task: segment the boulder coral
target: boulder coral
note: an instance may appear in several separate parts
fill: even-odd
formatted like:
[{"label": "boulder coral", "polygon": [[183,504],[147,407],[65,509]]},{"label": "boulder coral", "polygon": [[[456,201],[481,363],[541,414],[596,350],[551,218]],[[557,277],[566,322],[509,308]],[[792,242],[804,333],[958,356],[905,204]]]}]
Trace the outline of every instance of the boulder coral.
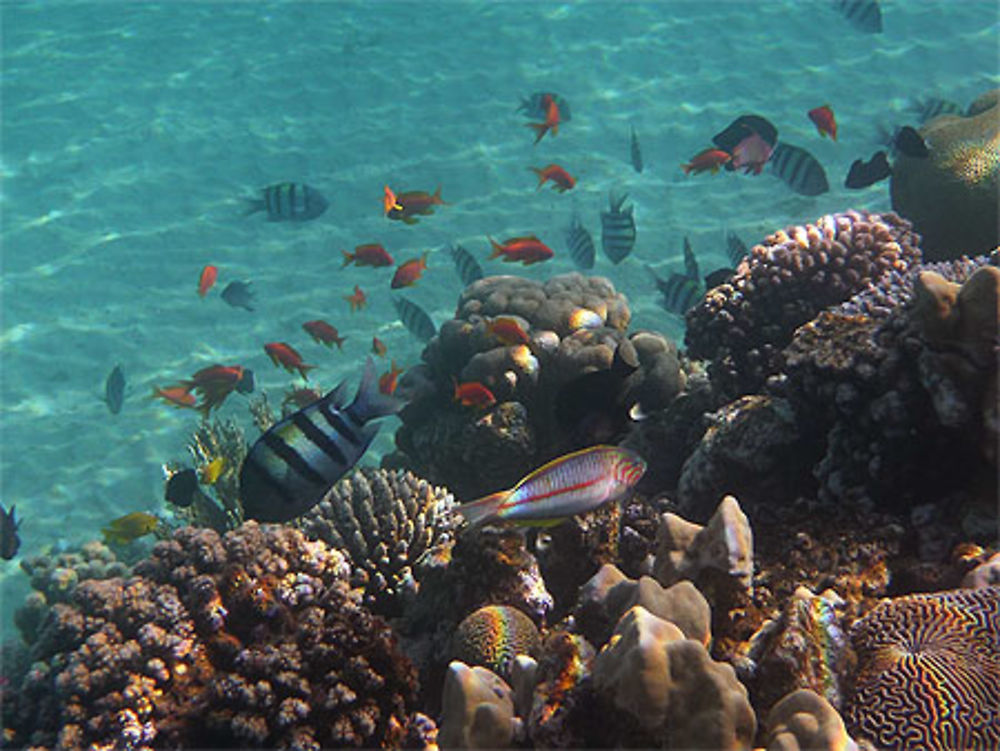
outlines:
[{"label": "boulder coral", "polygon": [[766,726],[767,732],[765,743],[766,751],[857,751],[858,746],[848,734],[842,718],[830,703],[814,692],[807,689],[800,689],[787,695],[774,705],[768,714]]},{"label": "boulder coral", "polygon": [[442,704],[442,718],[437,739],[441,749],[501,749],[510,747],[519,724],[515,716],[511,689],[501,678],[486,668],[478,666],[471,667],[459,661],[453,661],[448,668],[444,684]]}]

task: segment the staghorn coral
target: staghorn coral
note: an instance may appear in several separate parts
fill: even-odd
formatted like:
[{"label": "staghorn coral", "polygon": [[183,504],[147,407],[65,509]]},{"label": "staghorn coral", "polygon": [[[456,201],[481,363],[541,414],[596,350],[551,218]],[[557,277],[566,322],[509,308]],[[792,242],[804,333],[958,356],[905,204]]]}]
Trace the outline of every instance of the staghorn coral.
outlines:
[{"label": "staghorn coral", "polygon": [[824,309],[842,302],[895,271],[903,272],[919,261],[918,236],[912,232],[910,223],[893,213],[881,214],[853,211],[823,216],[813,224],[790,227],[768,236],[762,244],[755,245],[730,281],[711,290],[686,314],[687,328],[685,340],[689,356],[710,360],[709,373],[715,390],[729,398],[758,391],[769,376],[782,370],[782,352],[796,329]]},{"label": "staghorn coral", "polygon": [[537,655],[541,640],[538,630],[530,618],[516,608],[503,605],[489,605],[474,611],[462,620],[455,631],[453,639],[453,658],[469,665],[483,666],[505,679],[510,679],[511,662],[516,655]]},{"label": "staghorn coral", "polygon": [[349,588],[349,563],[343,554],[294,530],[248,523],[222,537],[210,530],[185,528],[155,547],[151,557],[139,563],[132,578],[81,582],[70,604],[57,604],[32,650],[36,664],[23,681],[13,713],[15,741],[42,747],[136,747],[284,746],[302,748],[390,744],[422,736],[409,715],[415,695],[415,674],[386,625],[359,604]]},{"label": "staghorn coral", "polygon": [[431,548],[450,540],[453,518],[450,512],[455,502],[446,488],[436,487],[406,471],[363,468],[339,481],[315,507],[293,523],[310,538],[321,539],[332,547],[340,548],[350,557],[356,585],[364,588],[366,604],[379,614],[387,616],[400,615],[407,600],[412,598],[419,583],[415,577],[417,561]]},{"label": "staghorn coral", "polygon": [[853,691],[848,701],[845,718],[854,738],[871,740],[881,748],[896,750],[939,748],[988,749],[1000,746],[1000,715],[995,711],[1000,704],[1000,587],[910,596],[884,601],[851,627],[851,640],[858,658]]}]

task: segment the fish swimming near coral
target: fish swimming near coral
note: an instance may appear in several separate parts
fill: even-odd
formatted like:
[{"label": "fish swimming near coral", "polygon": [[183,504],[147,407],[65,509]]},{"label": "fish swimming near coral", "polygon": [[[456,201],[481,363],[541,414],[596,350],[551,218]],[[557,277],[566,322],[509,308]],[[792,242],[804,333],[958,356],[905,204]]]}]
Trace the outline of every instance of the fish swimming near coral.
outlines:
[{"label": "fish swimming near coral", "polygon": [[917,100],[908,109],[917,115],[920,124],[926,123],[930,120],[942,115],[952,115],[961,116],[963,113],[963,108],[958,104],[952,101],[930,96],[929,98]]},{"label": "fish swimming near coral", "polygon": [[544,526],[557,524],[572,516],[592,511],[606,503],[619,500],[627,496],[645,473],[646,463],[638,454],[622,447],[597,445],[561,456],[536,469],[511,488],[462,505],[455,509],[471,526],[497,521]]},{"label": "fish swimming near coral", "polygon": [[700,275],[697,258],[693,251],[689,238],[686,235],[683,239],[683,254],[685,273],[688,278],[697,280]]},{"label": "fish swimming near coral", "polygon": [[363,290],[357,285],[355,284],[353,294],[344,296],[344,298],[350,305],[351,312],[356,312],[364,308],[367,303],[367,297]]},{"label": "fish swimming near coral", "polygon": [[866,33],[881,33],[883,29],[881,10],[878,0],[833,0],[833,6],[839,13],[845,17],[850,25],[857,30]]},{"label": "fish swimming near coral", "polygon": [[[182,382],[182,386],[189,392],[193,391],[199,394],[203,400],[196,406],[204,415],[208,416],[212,409],[217,409],[233,391],[239,389],[241,384],[245,384],[245,372],[243,366],[225,366],[217,364],[199,370],[190,379]],[[252,374],[250,389],[252,391]]]},{"label": "fish swimming near coral", "polygon": [[545,119],[549,100],[554,100],[559,110],[561,121],[566,122],[571,121],[571,111],[568,102],[561,96],[553,92],[536,92],[524,99],[514,112],[523,112],[528,119]]},{"label": "fish swimming near coral", "polygon": [[449,252],[454,262],[456,270],[463,284],[467,286],[484,277],[484,273],[481,266],[467,249],[457,244],[450,247]]},{"label": "fish swimming near coral", "polygon": [[301,327],[318,343],[331,348],[334,344],[340,350],[347,337],[341,337],[336,327],[321,319],[304,322]]},{"label": "fish swimming near coral", "polygon": [[496,402],[496,398],[490,389],[478,381],[465,382],[459,383],[455,378],[454,383],[453,400],[465,407],[472,407],[483,409],[493,406]]},{"label": "fish swimming near coral", "polygon": [[225,470],[226,464],[224,457],[218,456],[201,467],[199,472],[201,481],[207,485],[214,485]]},{"label": "fish swimming near coral", "polygon": [[726,254],[733,266],[737,266],[749,253],[747,246],[738,235],[730,231],[726,236],[727,243]]},{"label": "fish swimming near coral", "polygon": [[867,162],[858,159],[853,162],[844,183],[848,189],[863,189],[883,180],[891,175],[891,169],[885,152],[880,150],[873,155]]},{"label": "fish swimming near coral", "polygon": [[379,426],[373,420],[398,412],[404,404],[402,400],[379,392],[374,360],[367,356],[362,378],[353,402],[345,407],[347,383],[342,383],[318,401],[294,413],[275,424],[256,441],[244,460],[239,475],[240,500],[246,517],[264,522],[284,522],[296,518],[314,506],[332,486],[358,462],[376,435]]},{"label": "fish swimming near coral", "polygon": [[408,225],[418,223],[417,215],[430,215],[434,213],[434,205],[447,205],[441,196],[441,189],[440,185],[432,195],[422,191],[410,191],[397,194],[385,185],[384,215],[391,220],[401,221]]},{"label": "fish swimming near coral", "polygon": [[342,267],[352,264],[359,267],[366,266],[375,268],[395,265],[394,259],[381,244],[371,243],[356,246],[353,253],[343,250],[341,251],[344,259]]},{"label": "fish swimming near coral", "polygon": [[251,282],[237,281],[232,281],[223,290],[221,294],[222,299],[230,306],[242,308],[250,312],[254,311],[255,296],[251,289]]},{"label": "fish swimming near coral", "polygon": [[708,170],[712,174],[718,173],[720,168],[731,161],[732,155],[728,152],[720,149],[712,148],[707,148],[692,157],[688,163],[680,164],[686,176],[692,173],[697,175]]},{"label": "fish swimming near coral", "polygon": [[152,397],[161,399],[175,407],[180,408],[187,408],[194,409],[198,399],[192,394],[187,386],[182,384],[165,387],[154,387]]},{"label": "fish swimming near coral", "polygon": [[408,331],[419,340],[426,342],[430,340],[436,332],[436,328],[430,316],[417,304],[403,297],[394,297],[393,302],[400,320]]},{"label": "fish swimming near coral", "polygon": [[817,159],[805,149],[787,143],[779,142],[775,147],[768,164],[772,173],[778,177],[795,192],[807,196],[816,196],[830,191],[825,171]]},{"label": "fish swimming near coral", "polygon": [[194,469],[188,468],[169,473],[165,486],[164,496],[166,501],[180,508],[190,507],[194,501],[195,493],[200,492],[197,473]]},{"label": "fish swimming near coral", "polygon": [[630,160],[633,167],[637,173],[642,173],[644,166],[644,162],[638,138],[634,125],[630,125]]},{"label": "fish swimming near coral", "polygon": [[508,238],[502,244],[488,237],[492,250],[487,259],[501,258],[505,262],[520,262],[527,266],[553,258],[554,252],[535,235]]},{"label": "fish swimming near coral", "polygon": [[303,378],[308,380],[307,372],[317,366],[304,363],[301,354],[286,342],[273,342],[264,345],[264,350],[275,366],[281,367],[293,374],[296,370]]},{"label": "fish swimming near coral", "polygon": [[578,215],[574,213],[571,224],[566,233],[566,242],[570,256],[577,268],[582,269],[591,269],[594,265],[596,253],[594,244],[590,233],[582,224]]},{"label": "fish swimming near coral", "polygon": [[702,292],[700,280],[688,277],[686,274],[672,273],[665,279],[659,277],[653,269],[647,265],[647,270],[653,277],[657,287],[662,296],[661,306],[667,311],[679,315],[683,315],[700,299]]},{"label": "fish swimming near coral", "polygon": [[636,226],[634,216],[634,205],[623,206],[629,194],[625,193],[620,196],[609,193],[610,210],[601,212],[602,234],[602,247],[606,256],[616,265],[626,258],[633,249],[636,238]]},{"label": "fish swimming near coral", "polygon": [[285,182],[266,187],[261,191],[262,197],[258,199],[248,199],[249,203],[246,215],[250,215],[265,210],[268,221],[291,221],[295,222],[312,220],[322,215],[330,204],[319,191],[307,185],[291,182]]},{"label": "fish swimming near coral", "polygon": [[16,519],[15,514],[16,506],[12,506],[9,512],[0,503],[0,557],[6,560],[10,560],[16,555],[20,545],[20,540],[18,532],[20,521]]},{"label": "fish swimming near coral", "polygon": [[378,377],[378,388],[380,393],[388,395],[394,394],[398,384],[399,375],[403,372],[402,368],[398,366],[395,360],[392,360],[389,370]]},{"label": "fish swimming near coral", "polygon": [[724,129],[712,137],[713,144],[723,151],[731,154],[743,140],[754,134],[758,135],[765,143],[773,148],[777,142],[777,129],[770,121],[760,115],[749,114],[739,116]]},{"label": "fish swimming near coral", "polygon": [[126,381],[122,368],[120,364],[116,364],[105,380],[105,395],[104,400],[110,412],[115,415],[119,414],[123,406]]},{"label": "fish swimming near coral", "polygon": [[427,263],[429,252],[424,252],[421,257],[408,260],[399,265],[394,274],[390,284],[391,289],[398,289],[404,287],[413,286],[422,276],[424,271],[428,268]]},{"label": "fish swimming near coral", "polygon": [[154,531],[160,522],[158,516],[145,512],[134,512],[113,520],[101,530],[105,543],[127,544]]},{"label": "fish swimming near coral", "polygon": [[531,345],[531,338],[518,319],[511,316],[498,316],[487,321],[485,325],[485,332],[499,342],[506,346]]},{"label": "fish swimming near coral", "polygon": [[757,133],[752,133],[736,145],[732,152],[732,158],[726,165],[727,170],[737,170],[742,168],[745,174],[759,175],[772,156],[774,148]]}]

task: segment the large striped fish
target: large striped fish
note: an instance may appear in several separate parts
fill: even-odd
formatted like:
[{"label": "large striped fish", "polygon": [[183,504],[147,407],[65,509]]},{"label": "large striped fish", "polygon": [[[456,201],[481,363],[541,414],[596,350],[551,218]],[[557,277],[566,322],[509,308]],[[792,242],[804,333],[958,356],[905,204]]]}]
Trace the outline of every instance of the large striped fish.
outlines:
[{"label": "large striped fish", "polygon": [[400,320],[411,334],[423,342],[429,341],[436,334],[436,328],[430,316],[423,308],[404,297],[393,297],[393,302]]},{"label": "large striped fish", "polygon": [[878,0],[833,0],[833,5],[847,20],[852,27],[862,32],[869,33],[881,33],[883,29],[881,11]]},{"label": "large striped fish", "polygon": [[634,204],[624,208],[624,204],[629,194],[624,194],[619,197],[612,192],[609,196],[610,207],[608,212],[601,212],[602,230],[602,246],[606,255],[614,264],[618,264],[628,256],[634,246],[636,238],[636,227],[633,214]]},{"label": "large striped fish", "polygon": [[578,215],[574,212],[571,225],[566,232],[566,242],[571,258],[578,269],[593,269],[596,253],[593,241],[589,232],[582,224]]},{"label": "large striped fish", "polygon": [[450,247],[450,254],[454,262],[456,270],[460,277],[463,284],[467,286],[478,280],[483,278],[484,274],[481,266],[467,249],[460,245],[456,244]]},{"label": "large striped fish", "polygon": [[615,446],[598,445],[564,455],[551,461],[527,475],[510,490],[501,491],[458,507],[456,511],[472,526],[495,520],[542,526],[558,523],[571,516],[591,511],[610,501],[616,501],[626,496],[642,477],[646,469],[646,463],[639,455],[627,449]]},{"label": "large striped fish", "polygon": [[247,215],[266,210],[268,221],[305,221],[317,218],[325,212],[329,203],[319,191],[304,184],[285,182],[266,187],[261,191],[262,197],[258,199],[248,199],[249,203],[246,213]]},{"label": "large striped fish", "polygon": [[404,403],[398,399],[379,392],[374,361],[368,356],[360,385],[353,402],[345,407],[347,383],[342,383],[323,397],[275,424],[257,440],[242,463],[239,477],[240,497],[246,518],[267,522],[284,522],[299,516],[314,506],[333,485],[357,463],[375,437],[379,426],[369,421],[400,411]]},{"label": "large striped fish", "polygon": [[797,193],[808,196],[815,196],[830,191],[825,171],[817,159],[805,149],[782,142],[778,142],[768,162],[771,173],[778,177]]}]

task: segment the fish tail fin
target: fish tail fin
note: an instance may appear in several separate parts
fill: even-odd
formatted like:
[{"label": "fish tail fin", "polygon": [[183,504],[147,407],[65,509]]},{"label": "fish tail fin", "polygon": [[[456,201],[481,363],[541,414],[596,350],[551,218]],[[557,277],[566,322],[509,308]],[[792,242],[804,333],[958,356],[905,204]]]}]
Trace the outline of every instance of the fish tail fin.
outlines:
[{"label": "fish tail fin", "polygon": [[491,245],[492,251],[488,258],[489,260],[494,259],[503,255],[504,253],[504,248],[498,243],[490,237],[488,237],[489,241]]},{"label": "fish tail fin", "polygon": [[342,268],[347,266],[355,261],[355,254],[350,253],[346,250],[342,250],[342,252],[344,259],[342,266]]},{"label": "fish tail fin", "polygon": [[383,394],[378,387],[378,379],[373,358],[368,355],[361,382],[354,400],[348,409],[360,422],[366,422],[372,419],[393,414],[399,411],[406,404],[403,400],[388,394]]},{"label": "fish tail fin", "polygon": [[428,268],[427,264],[427,260],[429,255],[429,251],[425,251],[421,258],[421,266],[423,270]]},{"label": "fish tail fin", "polygon": [[263,199],[255,198],[246,198],[244,200],[245,204],[242,216],[246,217],[258,212],[266,209],[266,203]]},{"label": "fish tail fin", "polygon": [[432,196],[433,204],[448,205],[442,198],[441,195],[442,186],[439,185]]},{"label": "fish tail fin", "polygon": [[685,175],[691,174],[690,173],[693,168],[693,165],[689,163],[685,163],[680,165]]},{"label": "fish tail fin", "polygon": [[544,183],[545,179],[543,169],[535,167],[529,167],[528,169],[536,174],[539,179],[538,184],[536,190],[540,190]]},{"label": "fish tail fin", "polygon": [[511,490],[504,490],[486,496],[477,500],[463,504],[454,509],[455,513],[461,515],[470,526],[476,526],[497,517],[499,509],[510,495]]},{"label": "fish tail fin", "polygon": [[537,144],[550,127],[544,123],[528,123],[524,125],[535,130],[536,136],[534,143]]}]

